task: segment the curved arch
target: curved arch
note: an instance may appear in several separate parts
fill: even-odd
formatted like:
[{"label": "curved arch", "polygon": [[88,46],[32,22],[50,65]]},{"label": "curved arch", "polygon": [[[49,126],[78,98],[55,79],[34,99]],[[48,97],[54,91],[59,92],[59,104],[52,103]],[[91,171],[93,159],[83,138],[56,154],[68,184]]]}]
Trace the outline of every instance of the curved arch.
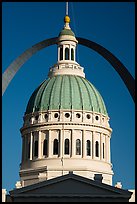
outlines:
[{"label": "curved arch", "polygon": [[[135,80],[126,68],[120,61],[119,59],[115,57],[112,53],[102,46],[94,42],[80,37],[76,37],[79,43],[80,44],[92,49],[97,52],[101,55],[110,63],[120,76],[125,84],[131,96],[135,103]],[[28,49],[15,60],[10,64],[10,65],[5,71],[2,76],[2,96],[10,82],[22,65],[38,51],[49,46],[57,43],[57,37],[54,37],[40,42]]]},{"label": "curved arch", "polygon": [[119,59],[115,57],[112,53],[102,46],[94,42],[83,38],[77,37],[77,39],[79,43],[80,44],[92,49],[97,52],[101,55],[110,63],[120,76],[125,84],[128,90],[131,95],[131,96],[135,103],[135,81],[131,74],[130,73],[125,66],[121,63]]},{"label": "curved arch", "polygon": [[29,60],[35,53],[42,49],[54,44],[56,44],[57,40],[56,36],[55,38],[51,38],[40,42],[36,44],[30,48],[28,49],[24,52],[12,62],[9,66],[5,71],[2,76],[2,95],[3,95],[6,89],[10,82],[13,78],[17,72],[25,62]]}]

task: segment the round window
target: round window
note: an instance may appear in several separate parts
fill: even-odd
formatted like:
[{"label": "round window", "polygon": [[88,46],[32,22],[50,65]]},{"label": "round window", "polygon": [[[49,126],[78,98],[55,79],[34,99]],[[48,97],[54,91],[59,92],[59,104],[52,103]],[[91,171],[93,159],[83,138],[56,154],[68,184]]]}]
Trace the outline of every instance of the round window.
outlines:
[{"label": "round window", "polygon": [[48,114],[45,114],[45,119],[49,118],[48,117]]},{"label": "round window", "polygon": [[94,119],[99,120],[99,117],[97,116],[94,117],[96,118]]},{"label": "round window", "polygon": [[35,118],[35,120],[38,120],[39,116],[40,115],[36,115]]},{"label": "round window", "polygon": [[58,118],[58,113],[55,113],[54,116],[56,118]]},{"label": "round window", "polygon": [[69,113],[65,113],[65,117],[68,118],[70,117],[70,114]]},{"label": "round window", "polygon": [[91,115],[89,114],[87,114],[87,119],[90,119],[91,117]]},{"label": "round window", "polygon": [[78,112],[76,115],[77,118],[80,118],[81,116]]}]

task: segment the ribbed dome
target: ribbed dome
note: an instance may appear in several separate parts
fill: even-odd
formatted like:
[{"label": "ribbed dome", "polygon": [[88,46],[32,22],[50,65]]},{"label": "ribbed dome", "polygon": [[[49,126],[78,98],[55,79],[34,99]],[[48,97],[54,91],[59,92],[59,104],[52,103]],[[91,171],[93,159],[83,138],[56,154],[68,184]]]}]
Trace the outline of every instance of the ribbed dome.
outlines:
[{"label": "ribbed dome", "polygon": [[88,80],[84,78],[79,76],[69,75],[60,75],[52,77],[46,80],[35,90],[30,98],[30,99],[27,106],[26,113],[27,114],[38,111],[54,110],[63,109],[69,109],[82,110],[93,111],[101,113],[107,115],[107,113],[105,105],[101,96],[97,90]]},{"label": "ribbed dome", "polygon": [[63,29],[59,34],[59,36],[66,35],[70,35],[75,37],[75,35],[71,29]]}]

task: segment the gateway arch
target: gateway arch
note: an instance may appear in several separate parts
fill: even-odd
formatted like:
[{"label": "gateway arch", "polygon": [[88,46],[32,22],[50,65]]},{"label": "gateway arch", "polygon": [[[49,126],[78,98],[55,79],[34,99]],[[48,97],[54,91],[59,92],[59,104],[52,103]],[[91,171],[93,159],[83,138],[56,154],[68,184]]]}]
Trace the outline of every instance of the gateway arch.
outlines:
[{"label": "gateway arch", "polygon": [[[125,84],[134,102],[135,102],[135,80],[127,69],[121,62],[118,58],[115,57],[112,53],[102,46],[92,41],[80,37],[76,37],[76,38],[78,41],[78,43],[91,49],[95,51],[105,58],[112,66],[117,72]],[[57,43],[57,37],[55,37],[53,38],[47,39],[36,44],[31,47],[24,52],[12,62],[9,66],[5,71],[2,76],[2,95],[3,95],[7,88],[10,82],[16,74],[18,70],[22,67],[22,65],[30,59],[34,54],[42,49],[47,47],[51,45],[53,45]]]}]

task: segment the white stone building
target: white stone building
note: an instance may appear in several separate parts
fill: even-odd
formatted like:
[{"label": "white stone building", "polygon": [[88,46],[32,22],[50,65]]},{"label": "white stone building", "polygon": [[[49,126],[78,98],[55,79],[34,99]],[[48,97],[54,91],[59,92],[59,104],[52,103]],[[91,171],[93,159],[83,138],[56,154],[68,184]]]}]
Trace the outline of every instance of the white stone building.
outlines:
[{"label": "white stone building", "polygon": [[65,16],[65,25],[58,38],[58,62],[49,70],[49,79],[42,82],[40,86],[35,90],[30,99],[24,116],[24,123],[21,129],[23,149],[22,150],[22,159],[20,173],[21,185],[25,186],[44,180],[67,174],[72,171],[76,174],[89,178],[94,178],[94,174],[102,174],[103,178],[103,182],[112,185],[112,177],[113,173],[110,155],[110,139],[112,130],[109,125],[109,119],[103,99],[95,87],[85,78],[84,69],[76,61],[75,55],[77,42],[74,34],[69,27],[69,17]]},{"label": "white stone building", "polygon": [[85,78],[84,68],[79,65],[76,61],[76,47],[78,42],[69,25],[70,20],[69,16],[65,16],[64,20],[65,24],[61,32],[59,33],[57,45],[58,49],[58,56],[57,63],[49,69],[48,79],[41,83],[37,89],[33,93],[28,103],[24,117],[24,123],[21,129],[22,143],[22,159],[20,169],[20,180],[16,184],[16,189],[11,191],[8,199],[12,202],[21,201],[28,202],[37,201],[35,202],[47,201],[66,202],[64,201],[76,202],[80,199],[85,202],[92,201],[113,201],[114,198],[116,202],[127,202],[131,196],[131,192],[112,186],[112,179],[113,173],[111,161],[111,155],[110,142],[112,130],[109,124],[109,117],[102,97],[92,83]]}]

